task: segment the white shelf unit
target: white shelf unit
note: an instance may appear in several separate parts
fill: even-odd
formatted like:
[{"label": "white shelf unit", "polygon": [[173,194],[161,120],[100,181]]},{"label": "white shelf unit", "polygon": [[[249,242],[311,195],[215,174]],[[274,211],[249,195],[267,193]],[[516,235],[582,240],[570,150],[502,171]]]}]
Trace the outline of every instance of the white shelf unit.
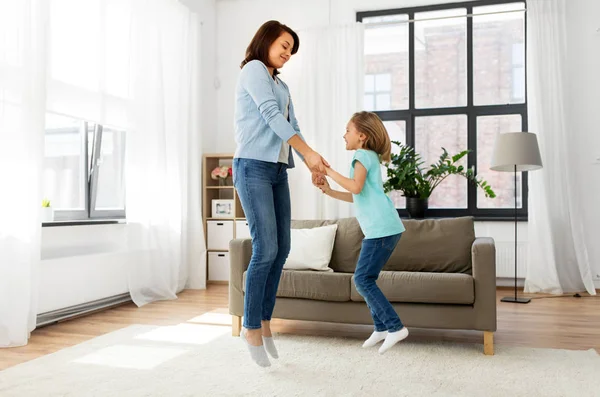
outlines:
[{"label": "white shelf unit", "polygon": [[[233,154],[206,154],[203,158],[203,188],[202,195],[203,207],[202,211],[204,228],[205,242],[207,249],[207,283],[212,284],[227,284],[229,279],[229,241],[235,238],[251,237],[249,231],[242,206],[235,188],[231,186],[221,186],[219,180],[211,179],[211,173],[214,168],[226,165],[231,166],[233,161]],[[226,218],[217,218],[212,216],[212,200],[223,200],[221,199],[234,200],[234,211],[233,216]]]}]

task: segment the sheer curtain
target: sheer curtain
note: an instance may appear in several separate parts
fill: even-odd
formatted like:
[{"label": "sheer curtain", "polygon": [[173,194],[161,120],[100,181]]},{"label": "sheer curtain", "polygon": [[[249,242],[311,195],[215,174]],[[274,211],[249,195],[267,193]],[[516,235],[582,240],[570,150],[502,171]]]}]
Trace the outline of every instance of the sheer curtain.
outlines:
[{"label": "sheer curtain", "polygon": [[[282,69],[282,77],[289,85],[296,114],[302,132],[309,145],[323,156],[333,168],[347,177],[353,153],[346,151],[343,137],[347,123],[353,113],[363,109],[364,58],[364,29],[361,23],[347,25],[320,27],[298,32],[300,40],[300,49],[286,68]],[[309,173],[304,165],[298,165],[302,169],[290,173],[290,183],[293,219],[333,219],[353,216],[352,204],[326,197],[312,185]],[[332,187],[340,189],[331,180]]]},{"label": "sheer curtain", "polygon": [[528,266],[524,291],[557,293],[587,290],[591,294],[595,294],[593,279],[584,237],[583,222],[583,213],[577,199],[577,188],[573,175],[575,167],[574,154],[569,136],[569,113],[565,101],[567,85],[567,57],[566,0],[527,0],[528,33],[528,77],[529,129],[538,135],[541,154],[544,162],[544,169],[529,174],[529,245]]},{"label": "sheer curtain", "polygon": [[126,131],[127,149],[126,158],[128,239],[131,256],[129,275],[131,297],[139,306],[157,299],[169,299],[186,286],[197,288],[205,286],[204,242],[200,210],[201,146],[197,107],[199,92],[199,18],[177,0],[22,0],[0,2],[0,183],[3,189],[0,199],[0,347],[25,345],[35,325],[37,311],[38,269],[40,262],[42,168],[44,156],[44,132],[46,112],[97,122]]},{"label": "sheer curtain", "polygon": [[48,15],[46,0],[0,1],[0,184],[2,191],[0,195],[0,347],[13,347],[27,344],[30,332],[35,328],[37,311],[38,275],[41,244],[41,176],[44,142],[46,50],[46,34]]},{"label": "sheer curtain", "polygon": [[49,0],[50,8],[50,21],[47,108],[48,112],[58,114],[120,128],[126,130],[130,127],[128,114],[132,97],[131,86],[131,55],[133,50],[131,40],[133,10],[139,0]]},{"label": "sheer curtain", "polygon": [[199,20],[186,7],[174,0],[134,1],[133,19],[132,62],[132,110],[131,129],[127,135],[127,158],[126,163],[127,197],[126,202],[129,231],[129,243],[137,252],[129,267],[129,284],[132,298],[138,306],[155,300],[172,299],[187,284],[204,285],[204,272],[194,270],[203,269],[204,243],[200,211],[201,155],[198,115],[198,76]]},{"label": "sheer curtain", "polygon": [[125,197],[130,265],[127,270],[131,297],[138,306],[159,299],[173,299],[184,286],[203,287],[205,283],[203,254],[204,242],[200,210],[201,175],[200,170],[201,147],[198,114],[199,41],[200,27],[198,16],[177,0],[51,0],[51,57],[48,87],[48,111],[99,123],[125,131]]}]

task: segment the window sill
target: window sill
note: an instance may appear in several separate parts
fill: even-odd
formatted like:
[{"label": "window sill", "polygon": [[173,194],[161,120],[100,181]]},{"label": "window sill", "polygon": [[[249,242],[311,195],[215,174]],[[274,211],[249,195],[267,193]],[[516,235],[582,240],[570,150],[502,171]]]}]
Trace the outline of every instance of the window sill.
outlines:
[{"label": "window sill", "polygon": [[127,223],[125,219],[90,219],[86,220],[75,221],[75,220],[62,221],[46,222],[42,223],[42,227],[50,227],[73,226],[82,226],[95,225],[118,224],[123,224]]},{"label": "window sill", "polygon": [[[510,211],[490,211],[484,210],[479,213],[474,214],[465,209],[428,209],[425,215],[425,219],[438,219],[464,217],[472,217],[475,222],[514,222],[515,220],[514,212]],[[517,215],[517,222],[528,222],[528,214],[520,209]],[[397,208],[399,216],[403,219],[411,219],[405,208],[400,209]]]},{"label": "window sill", "polygon": [[[514,222],[515,220],[514,216],[512,217],[508,216],[504,217],[494,217],[478,216],[474,216],[474,221],[479,222]],[[518,216],[517,219],[518,222],[528,222],[528,217],[526,216]]]},{"label": "window sill", "polygon": [[[472,216],[474,222],[514,222],[516,218],[512,217],[496,217],[476,216]],[[426,215],[425,218],[419,220],[436,219],[444,219],[455,218],[455,216],[429,216]],[[518,217],[517,220],[519,222],[528,222],[528,217]],[[414,219],[407,216],[401,216],[401,220],[411,220]],[[470,216],[469,214],[464,216]],[[461,216],[456,216],[457,217],[463,217]]]}]

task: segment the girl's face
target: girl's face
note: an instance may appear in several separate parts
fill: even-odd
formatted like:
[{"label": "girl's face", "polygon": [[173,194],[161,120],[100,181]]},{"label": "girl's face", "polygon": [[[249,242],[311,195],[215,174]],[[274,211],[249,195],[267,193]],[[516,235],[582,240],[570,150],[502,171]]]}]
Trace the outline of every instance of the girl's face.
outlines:
[{"label": "girl's face", "polygon": [[286,62],[290,59],[292,55],[291,53],[294,43],[293,37],[287,32],[284,32],[273,42],[269,49],[269,62],[272,67],[276,69],[282,68]]},{"label": "girl's face", "polygon": [[358,131],[352,121],[347,124],[346,133],[344,139],[346,143],[346,150],[356,150],[362,148],[366,139],[366,135]]}]

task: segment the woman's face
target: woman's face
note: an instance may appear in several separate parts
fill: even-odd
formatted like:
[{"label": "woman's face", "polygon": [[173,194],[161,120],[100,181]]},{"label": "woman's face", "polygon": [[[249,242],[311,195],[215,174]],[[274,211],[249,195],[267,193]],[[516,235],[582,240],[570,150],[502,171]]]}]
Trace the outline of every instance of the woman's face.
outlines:
[{"label": "woman's face", "polygon": [[288,33],[284,32],[274,41],[269,49],[269,63],[271,67],[278,69],[282,68],[286,62],[290,59],[292,55],[291,53],[294,43],[293,37]]}]

